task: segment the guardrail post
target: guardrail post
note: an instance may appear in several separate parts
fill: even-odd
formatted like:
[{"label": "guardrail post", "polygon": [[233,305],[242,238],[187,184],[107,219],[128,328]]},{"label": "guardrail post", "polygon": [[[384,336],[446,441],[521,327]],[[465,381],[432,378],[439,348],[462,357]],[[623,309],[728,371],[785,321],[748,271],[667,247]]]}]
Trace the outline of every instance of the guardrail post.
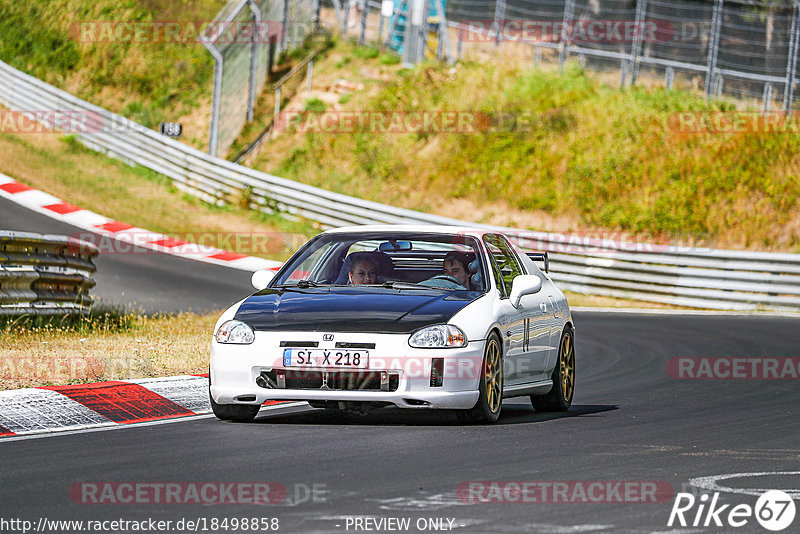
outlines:
[{"label": "guardrail post", "polygon": [[346,35],[349,24],[349,20],[350,8],[351,0],[345,0],[343,6],[343,10],[342,31],[342,35]]},{"label": "guardrail post", "polygon": [[506,0],[496,0],[494,20],[495,30],[495,46],[500,46],[503,39],[502,35],[501,26],[505,26],[505,20]]},{"label": "guardrail post", "polygon": [[715,0],[712,13],[711,32],[709,39],[707,66],[707,70],[705,80],[705,96],[708,97],[712,94],[712,84],[715,84],[716,67],[721,28],[722,13],[724,7],[723,0]]},{"label": "guardrail post", "polygon": [[538,66],[542,59],[542,50],[539,46],[534,46],[533,62],[534,66]]},{"label": "guardrail post", "polygon": [[767,83],[764,87],[762,101],[762,113],[768,113],[770,110],[773,91],[773,88],[771,84]]},{"label": "guardrail post", "polygon": [[574,0],[566,0],[565,5],[560,40],[558,64],[559,70],[563,70],[564,64],[568,56],[568,50],[572,29],[572,23],[574,16]]},{"label": "guardrail post", "polygon": [[793,100],[794,86],[794,82],[796,75],[796,66],[798,51],[798,34],[800,34],[800,28],[798,28],[798,19],[800,8],[800,0],[793,0],[793,11],[790,31],[789,48],[786,72],[786,80],[784,90],[783,107],[784,111],[788,113],[791,109]]},{"label": "guardrail post", "polygon": [[667,67],[665,71],[665,86],[667,90],[671,90],[673,85],[674,79],[674,69],[671,67]]},{"label": "guardrail post", "polygon": [[308,63],[307,68],[307,91],[310,92],[312,87],[313,69],[314,62],[312,58]]},{"label": "guardrail post", "polygon": [[321,5],[320,0],[313,0],[313,6],[314,16],[312,21],[314,25],[315,31],[319,31],[321,27],[320,24],[320,15]]},{"label": "guardrail post", "polygon": [[636,6],[634,39],[632,44],[631,55],[631,77],[630,81],[631,85],[635,85],[638,79],[639,63],[642,45],[642,34],[645,28],[647,7],[647,0],[638,0]]},{"label": "guardrail post", "polygon": [[631,64],[630,60],[622,59],[620,66],[620,88],[624,88],[629,74],[631,70]]}]

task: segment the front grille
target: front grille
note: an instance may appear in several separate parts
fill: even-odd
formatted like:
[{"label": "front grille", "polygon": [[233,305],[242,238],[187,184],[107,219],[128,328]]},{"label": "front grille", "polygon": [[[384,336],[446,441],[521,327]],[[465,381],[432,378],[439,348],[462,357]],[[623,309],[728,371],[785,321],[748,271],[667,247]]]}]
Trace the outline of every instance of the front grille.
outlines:
[{"label": "front grille", "polygon": [[269,389],[327,390],[348,391],[397,391],[399,384],[399,373],[388,373],[388,389],[381,386],[381,371],[323,371],[301,370],[262,371],[256,383],[261,387]]},{"label": "front grille", "polygon": [[368,343],[346,342],[336,342],[335,348],[346,349],[375,349],[376,346],[375,343]]},{"label": "front grille", "polygon": [[304,348],[318,348],[318,342],[314,341],[280,341],[280,347],[285,348],[283,347]]}]

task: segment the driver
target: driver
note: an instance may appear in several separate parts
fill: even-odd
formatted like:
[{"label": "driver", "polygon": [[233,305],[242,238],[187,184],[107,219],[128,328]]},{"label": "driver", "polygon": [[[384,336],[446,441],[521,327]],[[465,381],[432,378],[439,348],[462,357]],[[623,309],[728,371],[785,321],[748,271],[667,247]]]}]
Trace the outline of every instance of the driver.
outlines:
[{"label": "driver", "polygon": [[349,283],[353,285],[372,284],[376,284],[377,282],[379,264],[376,260],[367,256],[360,256],[350,264],[349,271]]},{"label": "driver", "polygon": [[469,264],[474,258],[470,254],[457,251],[451,251],[445,256],[443,274],[455,278],[466,288],[471,289]]}]

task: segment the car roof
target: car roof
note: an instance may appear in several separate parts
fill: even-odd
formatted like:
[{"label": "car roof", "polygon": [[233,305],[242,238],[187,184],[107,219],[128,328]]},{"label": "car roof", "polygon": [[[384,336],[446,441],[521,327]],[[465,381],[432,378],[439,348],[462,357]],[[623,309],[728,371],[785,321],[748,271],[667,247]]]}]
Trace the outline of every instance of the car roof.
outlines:
[{"label": "car roof", "polygon": [[325,234],[344,233],[376,232],[390,235],[398,233],[420,233],[450,235],[455,234],[461,234],[480,237],[487,233],[496,233],[492,231],[461,226],[425,225],[396,225],[384,224],[382,225],[366,225],[342,227],[328,230],[324,232]]}]

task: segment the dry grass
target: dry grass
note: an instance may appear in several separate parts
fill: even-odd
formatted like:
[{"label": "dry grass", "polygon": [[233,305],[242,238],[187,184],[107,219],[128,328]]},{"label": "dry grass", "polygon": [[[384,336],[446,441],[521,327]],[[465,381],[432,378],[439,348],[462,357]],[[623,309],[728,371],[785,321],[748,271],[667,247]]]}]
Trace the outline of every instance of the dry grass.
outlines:
[{"label": "dry grass", "polygon": [[584,75],[574,62],[562,75],[551,64],[532,70],[529,56],[511,46],[488,63],[465,61],[453,67],[427,63],[409,71],[383,67],[379,58],[366,56],[350,43],[340,43],[317,68],[325,75],[343,77],[365,88],[330,108],[363,111],[479,110],[489,113],[527,113],[536,122],[530,131],[465,134],[287,133],[269,141],[252,163],[256,168],[327,189],[403,207],[467,220],[549,231],[608,235],[613,233],[661,243],[694,244],[705,247],[800,252],[800,154],[800,138],[792,134],[686,134],[672,130],[667,121],[675,112],[730,110],[742,107],[725,101],[708,101],[689,92],[667,91],[646,80],[636,88],[620,90],[615,75]]},{"label": "dry grass", "polygon": [[208,366],[208,356],[213,326],[220,312],[203,315],[185,313],[173,316],[130,316],[130,326],[121,330],[89,331],[74,329],[12,327],[2,332],[0,339],[0,389],[81,383],[109,380],[206,373]]}]

